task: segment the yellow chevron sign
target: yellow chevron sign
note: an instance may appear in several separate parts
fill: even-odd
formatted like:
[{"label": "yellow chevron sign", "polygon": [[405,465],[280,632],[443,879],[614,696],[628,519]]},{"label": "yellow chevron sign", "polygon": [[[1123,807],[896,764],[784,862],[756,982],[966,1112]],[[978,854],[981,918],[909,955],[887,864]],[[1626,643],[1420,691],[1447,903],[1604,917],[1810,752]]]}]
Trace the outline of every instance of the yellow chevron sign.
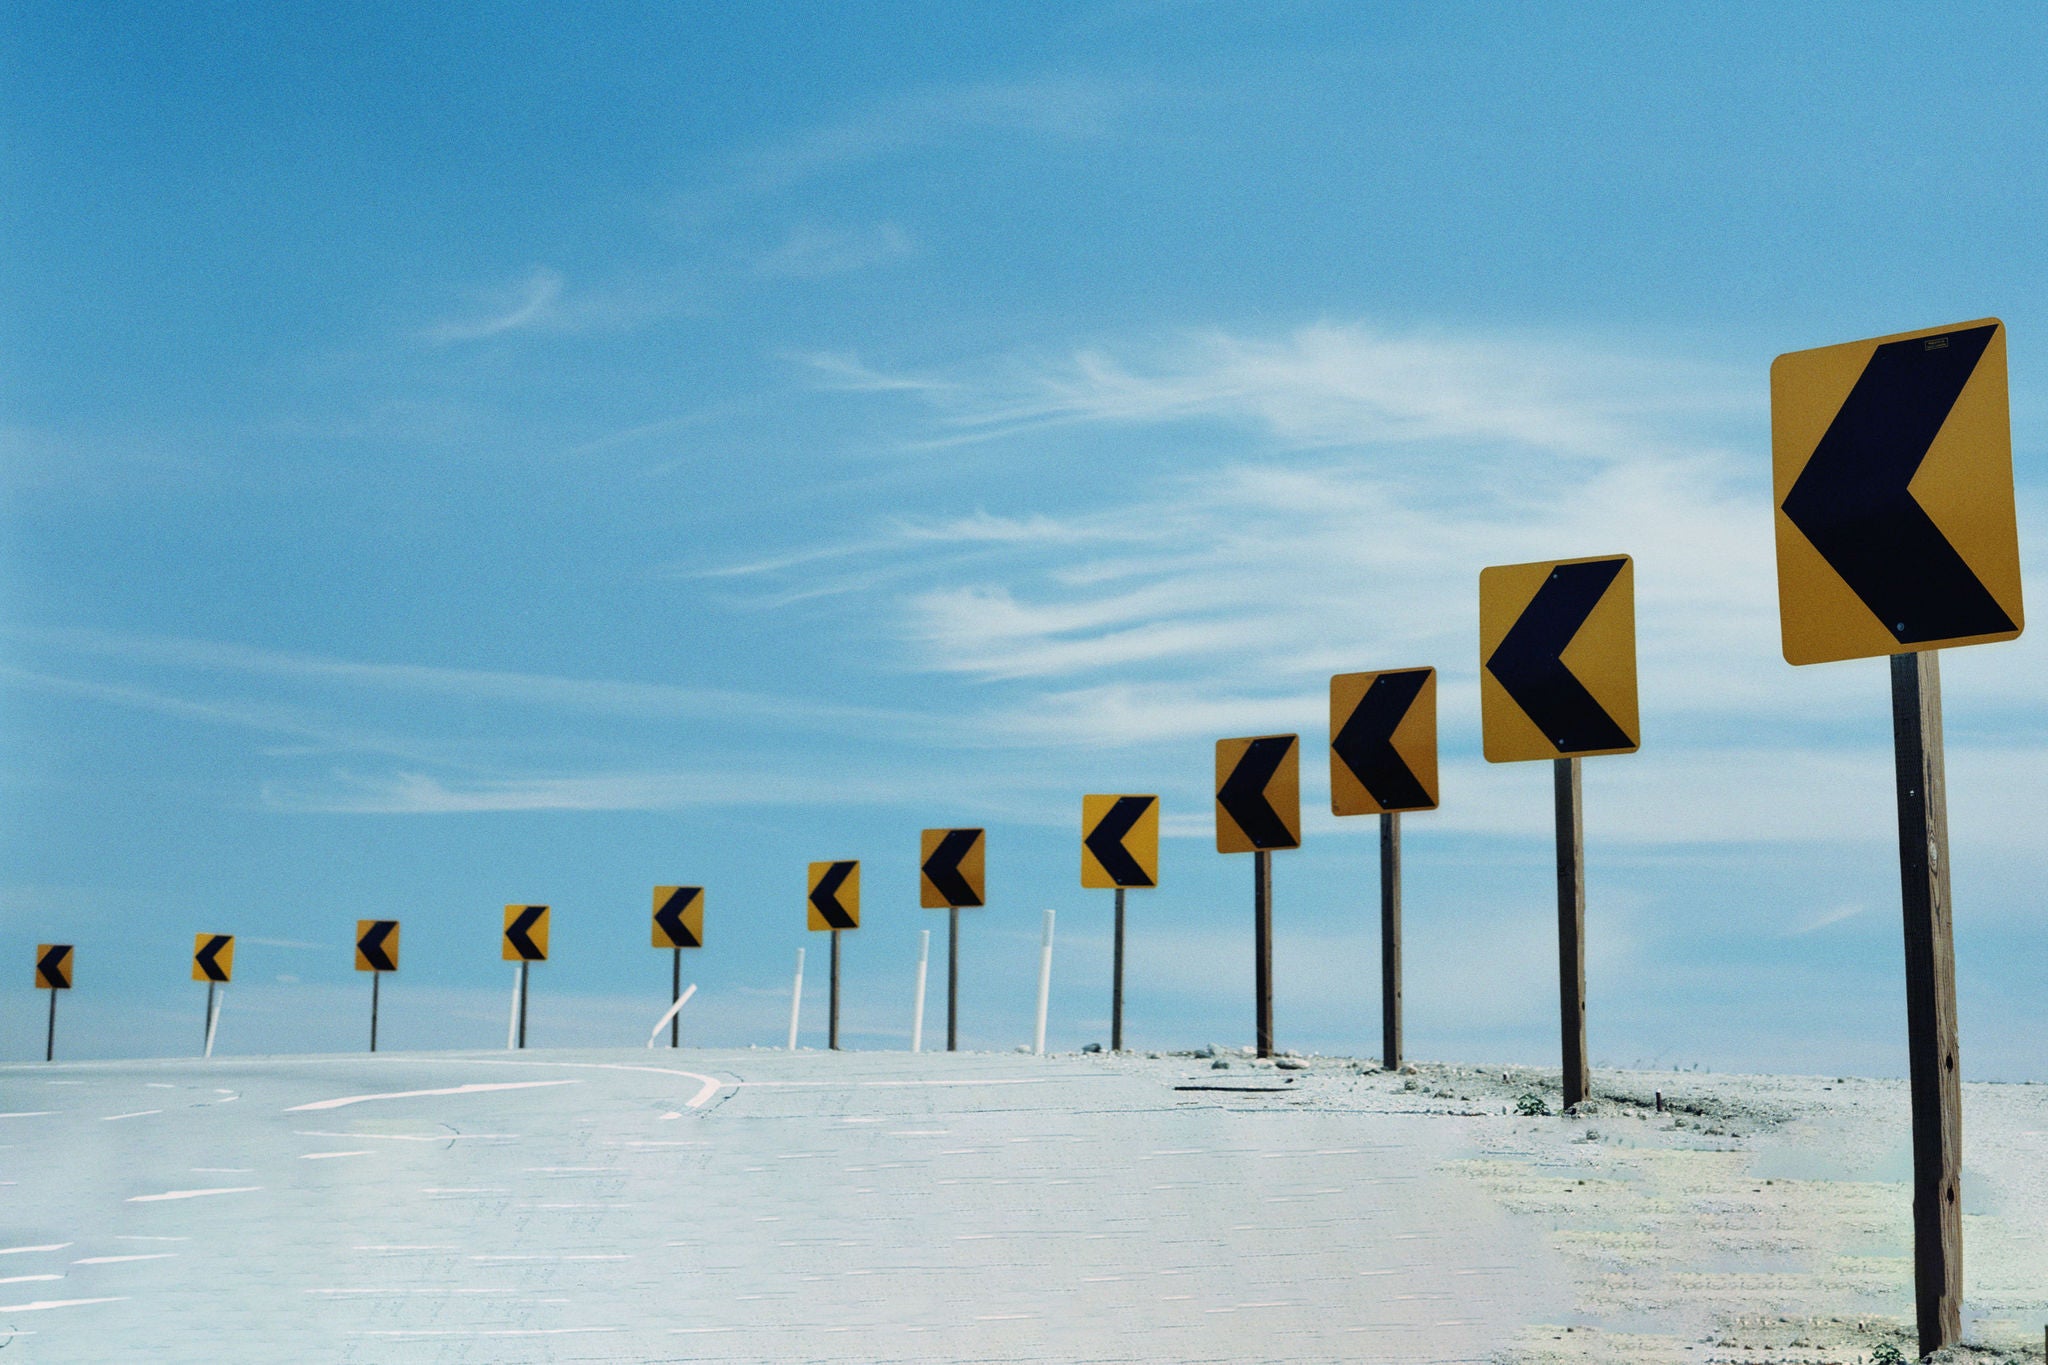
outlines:
[{"label": "yellow chevron sign", "polygon": [[400,922],[395,920],[371,920],[357,920],[355,956],[355,970],[360,971],[381,972],[398,970],[399,957]]},{"label": "yellow chevron sign", "polygon": [[500,957],[507,961],[544,961],[548,958],[549,907],[544,905],[505,905]]},{"label": "yellow chevron sign", "polygon": [[1300,844],[1299,737],[1292,734],[1218,740],[1215,751],[1216,805],[1216,839],[1218,851],[1225,853],[1297,848]]},{"label": "yellow chevron sign", "polygon": [[808,928],[813,931],[832,931],[858,928],[860,908],[860,864],[858,860],[813,862],[808,865],[807,918]]},{"label": "yellow chevron sign", "polygon": [[1434,667],[1334,675],[1330,682],[1330,773],[1332,813],[1341,816],[1435,809],[1438,804],[1437,681]]},{"label": "yellow chevron sign", "polygon": [[920,907],[925,908],[979,907],[985,905],[985,828],[929,829],[921,831],[920,854]]},{"label": "yellow chevron sign", "polygon": [[1771,364],[1772,452],[1782,649],[1794,665],[2011,639],[2024,628],[2012,461],[2005,328],[1996,318],[1783,354]]},{"label": "yellow chevron sign", "polygon": [[70,989],[72,985],[74,950],[72,945],[39,944],[36,951],[35,985],[39,989]]},{"label": "yellow chevron sign", "polygon": [[658,886],[653,889],[652,947],[674,949],[703,947],[704,896],[702,887]]},{"label": "yellow chevron sign", "polygon": [[1099,889],[1156,887],[1159,873],[1160,806],[1157,794],[1092,794],[1083,796],[1081,862],[1081,883],[1084,888]]},{"label": "yellow chevron sign", "polygon": [[1492,763],[1632,752],[1639,746],[1639,729],[1632,560],[1624,554],[1489,567],[1480,574],[1481,698],[1484,755]]},{"label": "yellow chevron sign", "polygon": [[201,933],[196,935],[191,972],[191,980],[225,984],[231,980],[234,954],[234,936]]}]

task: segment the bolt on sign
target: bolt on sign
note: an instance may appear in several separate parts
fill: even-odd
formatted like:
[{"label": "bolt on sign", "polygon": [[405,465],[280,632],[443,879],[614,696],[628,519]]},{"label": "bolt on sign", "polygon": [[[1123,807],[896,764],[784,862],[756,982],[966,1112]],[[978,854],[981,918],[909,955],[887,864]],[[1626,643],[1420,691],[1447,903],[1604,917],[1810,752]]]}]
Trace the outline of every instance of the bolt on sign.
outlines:
[{"label": "bolt on sign", "polygon": [[398,970],[399,955],[400,922],[395,920],[357,920],[355,955],[355,969],[359,971],[389,972]]},{"label": "bolt on sign", "polygon": [[547,961],[550,906],[542,905],[505,905],[500,958],[507,961]]},{"label": "bolt on sign", "polygon": [[921,908],[982,907],[985,903],[985,829],[928,829],[921,832],[920,903]]},{"label": "bolt on sign", "polygon": [[808,928],[813,931],[849,930],[859,928],[860,894],[860,865],[858,860],[811,862],[808,866]]},{"label": "bolt on sign", "polygon": [[215,983],[227,983],[231,981],[234,952],[234,935],[196,934],[191,973],[191,980]]},{"label": "bolt on sign", "polygon": [[1633,752],[1639,747],[1639,729],[1632,559],[1611,556],[1488,567],[1480,574],[1481,693],[1484,754],[1492,762],[1530,761]]},{"label": "bolt on sign", "polygon": [[1299,737],[1292,734],[1219,740],[1216,745],[1216,840],[1219,853],[1252,852],[1297,848],[1300,843],[1299,773]]},{"label": "bolt on sign", "polygon": [[72,988],[74,953],[73,945],[38,944],[36,951],[35,987],[39,989],[63,990]]},{"label": "bolt on sign", "polygon": [[1333,675],[1330,682],[1330,776],[1332,812],[1340,817],[1435,809],[1438,805],[1437,682],[1434,667]]},{"label": "bolt on sign", "polygon": [[1155,795],[1110,795],[1083,796],[1081,862],[1081,885],[1090,889],[1148,888],[1157,886],[1159,859],[1159,798]]},{"label": "bolt on sign", "polygon": [[673,949],[702,947],[704,904],[702,887],[658,886],[653,889],[652,947]]},{"label": "bolt on sign", "polygon": [[2005,328],[1995,318],[1788,353],[1775,359],[1770,372],[1776,540],[1783,654],[1794,665],[1886,655],[2015,638],[2023,627],[2009,411]]}]

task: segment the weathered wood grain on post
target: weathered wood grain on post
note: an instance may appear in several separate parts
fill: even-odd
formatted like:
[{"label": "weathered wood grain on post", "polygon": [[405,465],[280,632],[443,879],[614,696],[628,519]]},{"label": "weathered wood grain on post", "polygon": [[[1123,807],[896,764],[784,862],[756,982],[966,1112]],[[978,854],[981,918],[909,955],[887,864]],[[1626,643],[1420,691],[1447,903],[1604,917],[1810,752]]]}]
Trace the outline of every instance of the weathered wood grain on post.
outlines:
[{"label": "weathered wood grain on post", "polygon": [[1398,1071],[1402,1063],[1401,875],[1400,813],[1388,812],[1380,815],[1380,848],[1382,1017],[1383,1029],[1382,1062],[1384,1070]]},{"label": "weathered wood grain on post", "polygon": [[1271,919],[1271,852],[1261,849],[1254,852],[1255,884],[1255,974],[1257,1055],[1263,1059],[1273,1054]]},{"label": "weathered wood grain on post", "polygon": [[1906,976],[1909,1071],[1912,1091],[1916,1305],[1920,1350],[1924,1356],[1959,1341],[1962,1288],[1961,1196],[1961,1104],[1938,653],[1932,650],[1891,656],[1891,673]]},{"label": "weathered wood grain on post", "polygon": [[1574,757],[1554,760],[1555,789],[1563,1106],[1570,1108],[1590,1095],[1590,1074],[1587,1060],[1584,957],[1585,895],[1580,760]]}]

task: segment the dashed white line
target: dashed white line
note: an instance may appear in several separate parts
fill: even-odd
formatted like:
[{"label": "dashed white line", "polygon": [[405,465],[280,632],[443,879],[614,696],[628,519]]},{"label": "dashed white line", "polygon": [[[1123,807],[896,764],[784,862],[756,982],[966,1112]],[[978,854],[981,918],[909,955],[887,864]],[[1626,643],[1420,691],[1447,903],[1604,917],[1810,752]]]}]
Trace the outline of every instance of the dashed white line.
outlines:
[{"label": "dashed white line", "polygon": [[142,1253],[112,1256],[91,1257],[74,1260],[73,1265],[97,1265],[174,1258],[178,1253]]},{"label": "dashed white line", "polygon": [[114,1121],[137,1117],[156,1115],[165,1112],[160,1109],[144,1110],[107,1116],[103,1116],[101,1121]]},{"label": "dashed white line", "polygon": [[21,1304],[0,1305],[0,1313],[23,1313],[111,1302],[126,1301],[127,1295],[76,1299],[39,1301]]},{"label": "dashed white line", "polygon": [[284,1112],[326,1111],[373,1101],[460,1095],[551,1087],[580,1083],[577,1079],[495,1083],[477,1083],[399,1092],[385,1092],[348,1096],[302,1104],[288,1108]]},{"label": "dashed white line", "polygon": [[48,1116],[58,1113],[60,1111],[15,1111],[13,1112],[0,1112],[0,1119],[10,1118]]},{"label": "dashed white line", "polygon": [[307,1153],[301,1154],[300,1159],[305,1160],[334,1159],[339,1158],[354,1157],[374,1154],[372,1149],[330,1151]]},{"label": "dashed white line", "polygon": [[0,1255],[6,1255],[32,1253],[62,1250],[72,1246],[71,1242],[52,1244],[27,1245],[4,1248],[0,1248]]},{"label": "dashed white line", "polygon": [[43,1273],[0,1278],[0,1284],[8,1284],[59,1280],[64,1276],[53,1273]]},{"label": "dashed white line", "polygon": [[224,1187],[190,1190],[173,1191],[157,1194],[130,1197],[126,1202],[159,1202],[258,1191],[263,1187]]}]

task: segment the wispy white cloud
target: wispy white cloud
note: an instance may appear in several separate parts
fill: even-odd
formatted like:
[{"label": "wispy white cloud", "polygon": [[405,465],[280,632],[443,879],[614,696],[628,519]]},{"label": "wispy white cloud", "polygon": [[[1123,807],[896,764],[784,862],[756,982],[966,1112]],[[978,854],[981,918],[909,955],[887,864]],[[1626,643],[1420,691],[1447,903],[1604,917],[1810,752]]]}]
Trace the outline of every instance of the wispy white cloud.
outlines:
[{"label": "wispy white cloud", "polygon": [[[69,652],[213,675],[254,675],[363,690],[436,697],[469,704],[535,707],[638,719],[660,719],[687,716],[743,717],[796,725],[927,725],[930,718],[882,709],[777,697],[757,693],[664,684],[396,663],[375,663],[223,642],[59,629],[21,632],[24,638]],[[201,713],[208,704],[181,703]]]},{"label": "wispy white cloud", "polygon": [[[975,725],[1019,748],[1167,748],[1229,734],[1324,729],[1329,672],[1428,663],[1442,669],[1447,802],[1439,824],[1466,832],[1544,838],[1548,806],[1477,760],[1477,572],[1488,564],[1618,551],[1636,556],[1644,753],[1601,765],[1599,789],[1623,794],[1603,816],[1603,836],[1630,843],[1867,839],[1890,818],[1881,668],[1790,669],[1779,655],[1764,383],[1756,376],[1640,348],[1616,353],[1570,338],[1410,333],[1324,322],[1276,337],[1211,333],[1039,360],[1008,358],[895,374],[848,355],[811,358],[824,387],[909,400],[906,449],[941,440],[1002,441],[1036,472],[1019,501],[983,496],[989,536],[922,539],[908,523],[785,564],[766,557],[736,571],[741,581],[802,580],[812,592],[845,583],[895,626],[910,665],[982,684]],[[1121,432],[1158,446],[1200,427],[1207,455],[1165,469],[1141,462],[1082,511],[1047,512],[1045,471]],[[1999,744],[2038,746],[2036,669],[2025,641],[1954,661],[1971,675],[1956,718],[1996,716]],[[2018,847],[2022,824],[1975,793],[2048,790],[1994,743],[1950,741],[1956,809],[1980,803],[1971,836]]]},{"label": "wispy white cloud", "polygon": [[756,260],[753,272],[764,277],[814,279],[853,272],[902,259],[915,252],[915,244],[904,230],[890,222],[862,229],[830,227],[806,223],[795,226],[778,246]]},{"label": "wispy white cloud", "polygon": [[1078,77],[1051,76],[1028,80],[933,88],[895,96],[837,121],[804,129],[780,140],[751,148],[731,161],[725,174],[676,197],[676,212],[688,221],[732,212],[746,203],[913,151],[1006,136],[1082,141],[1107,137],[1135,109],[1156,98],[1158,90],[1149,84]]},{"label": "wispy white cloud", "polygon": [[425,328],[425,335],[432,340],[445,343],[476,340],[541,326],[555,319],[565,283],[561,273],[546,267],[536,267],[521,280],[486,301],[482,312],[461,318],[444,321]]}]

